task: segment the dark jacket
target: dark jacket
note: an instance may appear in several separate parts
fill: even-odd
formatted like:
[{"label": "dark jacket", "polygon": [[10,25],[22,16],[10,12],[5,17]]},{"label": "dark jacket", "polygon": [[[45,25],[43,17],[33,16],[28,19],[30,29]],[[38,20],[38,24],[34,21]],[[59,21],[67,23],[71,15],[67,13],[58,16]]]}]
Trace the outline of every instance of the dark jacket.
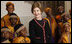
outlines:
[{"label": "dark jacket", "polygon": [[[37,24],[33,18],[33,20],[29,22],[29,32],[31,40],[31,43],[45,43],[46,40],[46,43],[52,43],[52,37],[51,30],[49,26],[48,22],[43,20],[45,22],[45,26],[44,29]],[[45,33],[44,34],[44,32],[45,32]],[[44,35],[45,35],[45,36],[44,37]],[[45,39],[44,40],[44,38],[45,38]]]}]

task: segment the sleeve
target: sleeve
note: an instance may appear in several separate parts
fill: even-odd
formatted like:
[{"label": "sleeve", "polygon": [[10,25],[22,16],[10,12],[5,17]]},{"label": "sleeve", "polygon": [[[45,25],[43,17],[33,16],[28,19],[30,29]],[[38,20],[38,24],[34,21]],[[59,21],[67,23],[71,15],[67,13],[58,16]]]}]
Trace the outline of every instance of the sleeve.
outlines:
[{"label": "sleeve", "polygon": [[49,42],[53,42],[54,41],[52,37],[52,31],[50,27],[48,22],[47,21],[48,33],[48,34],[50,38],[49,37]]},{"label": "sleeve", "polygon": [[21,24],[20,18],[18,16],[18,19],[17,24]]},{"label": "sleeve", "polygon": [[55,30],[57,26],[56,22],[54,18],[52,18],[51,26],[52,30],[52,36],[55,37]]},{"label": "sleeve", "polygon": [[64,36],[63,34],[62,39],[63,43],[68,43],[68,39],[65,34]]},{"label": "sleeve", "polygon": [[4,27],[4,21],[2,17],[1,22],[1,28]]},{"label": "sleeve", "polygon": [[54,42],[54,38],[52,36],[52,30],[50,28],[50,42]]},{"label": "sleeve", "polygon": [[54,40],[52,36],[52,31],[49,27],[49,32],[50,30],[49,34],[50,38],[49,37],[50,41],[50,42],[54,42]]},{"label": "sleeve", "polygon": [[33,23],[31,21],[29,24],[29,33],[31,41],[32,42],[36,41],[35,40],[34,38],[36,37],[35,34],[34,28],[35,30]]}]

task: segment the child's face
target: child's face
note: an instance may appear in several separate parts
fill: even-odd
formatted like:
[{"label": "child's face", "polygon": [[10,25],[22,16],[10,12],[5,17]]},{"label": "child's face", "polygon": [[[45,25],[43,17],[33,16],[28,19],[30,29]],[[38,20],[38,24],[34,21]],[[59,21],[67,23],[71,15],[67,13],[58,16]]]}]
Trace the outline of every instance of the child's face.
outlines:
[{"label": "child's face", "polygon": [[3,32],[3,37],[5,38],[9,38],[9,33],[7,32]]},{"label": "child's face", "polygon": [[52,12],[50,8],[47,13],[48,17],[49,15],[50,17]]},{"label": "child's face", "polygon": [[67,15],[65,15],[65,20],[68,20],[69,18],[69,16]]},{"label": "child's face", "polygon": [[10,21],[12,25],[16,25],[17,21],[17,18],[11,18]]},{"label": "child's face", "polygon": [[68,24],[65,25],[65,30],[69,32],[70,30],[70,25]]},{"label": "child's face", "polygon": [[13,34],[7,31],[8,32],[3,32],[2,38],[3,37],[9,39],[9,38],[12,39],[13,35]]},{"label": "child's face", "polygon": [[13,13],[14,9],[15,8],[11,5],[9,6],[8,6],[7,10],[9,13]]},{"label": "child's face", "polygon": [[33,9],[33,13],[35,16],[36,17],[40,17],[41,15],[41,10],[37,7]]},{"label": "child's face", "polygon": [[59,12],[63,13],[64,9],[62,7],[61,9],[60,7]]}]

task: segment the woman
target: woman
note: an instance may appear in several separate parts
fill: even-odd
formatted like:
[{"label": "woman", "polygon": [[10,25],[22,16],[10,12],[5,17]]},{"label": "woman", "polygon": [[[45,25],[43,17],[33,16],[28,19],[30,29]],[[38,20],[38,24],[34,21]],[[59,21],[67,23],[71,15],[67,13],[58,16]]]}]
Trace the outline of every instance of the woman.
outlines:
[{"label": "woman", "polygon": [[30,21],[29,24],[29,32],[32,44],[33,43],[51,43],[52,41],[52,37],[51,30],[47,21],[45,21],[42,17],[42,10],[41,6],[39,2],[35,2],[32,6],[32,13],[34,14],[35,18]]}]

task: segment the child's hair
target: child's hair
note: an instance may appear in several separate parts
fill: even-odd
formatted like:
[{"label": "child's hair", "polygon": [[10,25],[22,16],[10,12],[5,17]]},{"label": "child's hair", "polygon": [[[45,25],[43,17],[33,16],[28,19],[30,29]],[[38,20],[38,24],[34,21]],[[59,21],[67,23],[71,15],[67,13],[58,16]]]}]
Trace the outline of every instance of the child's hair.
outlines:
[{"label": "child's hair", "polygon": [[11,32],[11,30],[7,27],[5,26],[1,28],[1,32],[3,32],[7,31]]},{"label": "child's hair", "polygon": [[6,4],[6,8],[8,8],[8,6],[12,5],[14,8],[14,4],[11,2],[7,2]]},{"label": "child's hair", "polygon": [[42,13],[42,8],[40,3],[38,2],[34,2],[32,6],[31,11],[33,14],[33,9],[37,7],[41,10]]},{"label": "child's hair", "polygon": [[59,6],[57,9],[58,12],[60,8],[64,9],[64,7],[63,6]]},{"label": "child's hair", "polygon": [[17,16],[17,14],[15,13],[10,13],[10,16],[14,15]]},{"label": "child's hair", "polygon": [[45,8],[44,12],[45,10],[45,13],[47,13],[51,10],[53,10],[49,7]]},{"label": "child's hair", "polygon": [[13,17],[16,18],[19,17],[14,13],[10,13],[10,18],[9,16],[10,20],[9,18],[10,21],[12,17],[13,19]]},{"label": "child's hair", "polygon": [[66,25],[70,26],[69,22],[67,22],[63,24],[64,32],[68,31],[66,30],[68,29],[64,29],[67,28]]},{"label": "child's hair", "polygon": [[[5,26],[1,28],[1,37],[7,38],[3,35],[6,34],[8,31],[9,35],[11,33],[12,34],[11,30],[7,27]],[[5,33],[4,34],[4,32],[5,32]]]}]

